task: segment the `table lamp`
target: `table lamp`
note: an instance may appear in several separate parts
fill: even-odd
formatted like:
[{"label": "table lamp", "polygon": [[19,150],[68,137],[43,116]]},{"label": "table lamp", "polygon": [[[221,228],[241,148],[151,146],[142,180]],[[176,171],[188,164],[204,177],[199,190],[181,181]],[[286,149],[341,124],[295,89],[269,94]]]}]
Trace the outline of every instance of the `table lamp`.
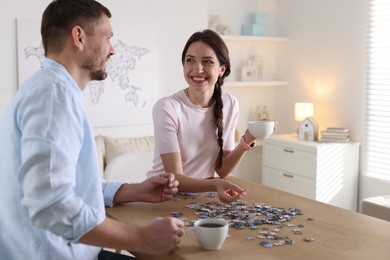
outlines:
[{"label": "table lamp", "polygon": [[313,113],[314,109],[313,103],[305,102],[298,102],[300,103],[295,103],[295,121],[301,122],[302,121],[308,117],[313,117]]}]

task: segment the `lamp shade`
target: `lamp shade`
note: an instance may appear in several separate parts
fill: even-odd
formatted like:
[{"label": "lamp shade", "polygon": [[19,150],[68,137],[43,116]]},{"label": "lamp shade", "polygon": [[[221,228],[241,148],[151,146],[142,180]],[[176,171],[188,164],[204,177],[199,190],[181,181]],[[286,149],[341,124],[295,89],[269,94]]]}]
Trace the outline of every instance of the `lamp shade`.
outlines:
[{"label": "lamp shade", "polygon": [[314,108],[313,103],[303,102],[298,102],[300,103],[295,103],[295,120],[298,121],[302,121],[306,118],[308,117],[312,117],[313,115]]}]

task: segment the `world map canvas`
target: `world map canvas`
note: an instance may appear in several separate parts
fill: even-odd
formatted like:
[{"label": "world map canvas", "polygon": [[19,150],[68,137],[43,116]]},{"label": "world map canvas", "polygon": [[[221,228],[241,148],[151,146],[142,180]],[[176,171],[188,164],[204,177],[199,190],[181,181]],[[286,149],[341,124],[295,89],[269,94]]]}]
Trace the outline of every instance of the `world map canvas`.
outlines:
[{"label": "world map canvas", "polygon": [[[111,41],[116,53],[110,59],[107,65],[108,78],[103,81],[94,81],[90,82],[84,92],[86,110],[93,128],[117,127],[143,125],[152,125],[152,108],[154,104],[155,69],[154,39],[153,26],[148,22],[140,22],[118,21],[112,20],[111,23],[115,34]],[[19,86],[39,69],[44,58],[44,51],[41,43],[40,28],[40,19],[26,19],[17,19],[18,65],[18,72]]]}]

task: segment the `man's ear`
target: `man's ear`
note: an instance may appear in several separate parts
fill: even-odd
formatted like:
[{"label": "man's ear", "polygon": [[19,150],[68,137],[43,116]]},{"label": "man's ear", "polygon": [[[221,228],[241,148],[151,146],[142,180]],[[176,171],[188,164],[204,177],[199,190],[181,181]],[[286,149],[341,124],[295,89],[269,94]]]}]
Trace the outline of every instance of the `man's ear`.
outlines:
[{"label": "man's ear", "polygon": [[74,26],[71,31],[72,41],[76,49],[83,50],[85,42],[85,31],[79,26]]}]

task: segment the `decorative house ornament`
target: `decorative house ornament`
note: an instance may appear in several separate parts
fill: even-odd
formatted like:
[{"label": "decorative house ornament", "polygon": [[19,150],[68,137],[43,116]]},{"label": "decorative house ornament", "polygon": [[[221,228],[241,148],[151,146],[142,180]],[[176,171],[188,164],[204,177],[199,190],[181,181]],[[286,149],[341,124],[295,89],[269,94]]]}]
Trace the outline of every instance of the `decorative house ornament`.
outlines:
[{"label": "decorative house ornament", "polygon": [[318,140],[318,125],[316,121],[312,117],[308,117],[305,119],[299,124],[298,129],[298,138],[299,140],[308,141],[314,141]]}]

